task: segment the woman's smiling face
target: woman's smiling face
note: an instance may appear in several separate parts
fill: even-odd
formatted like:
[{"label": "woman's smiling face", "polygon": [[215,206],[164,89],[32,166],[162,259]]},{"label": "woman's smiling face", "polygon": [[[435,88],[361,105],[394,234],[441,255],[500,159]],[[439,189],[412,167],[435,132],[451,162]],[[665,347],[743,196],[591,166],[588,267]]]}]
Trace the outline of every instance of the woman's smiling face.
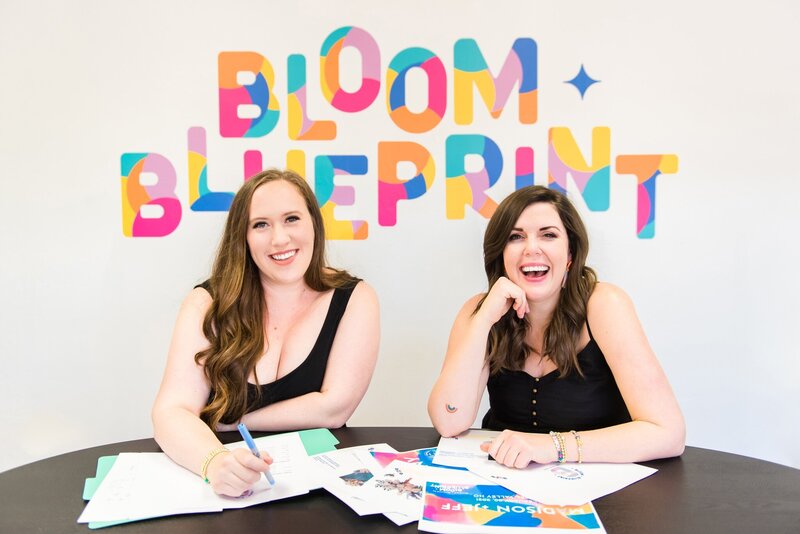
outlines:
[{"label": "woman's smiling face", "polygon": [[513,226],[503,253],[504,265],[507,278],[525,290],[527,298],[531,303],[551,301],[557,303],[563,278],[569,261],[569,243],[568,236],[557,210],[552,204],[545,202],[538,202],[527,206]]},{"label": "woman's smiling face", "polygon": [[286,180],[275,180],[259,187],[253,194],[249,214],[247,240],[251,256],[260,271],[262,282],[278,284],[294,283],[303,279],[311,261],[314,248],[314,229],[312,220],[302,196],[295,186]]}]

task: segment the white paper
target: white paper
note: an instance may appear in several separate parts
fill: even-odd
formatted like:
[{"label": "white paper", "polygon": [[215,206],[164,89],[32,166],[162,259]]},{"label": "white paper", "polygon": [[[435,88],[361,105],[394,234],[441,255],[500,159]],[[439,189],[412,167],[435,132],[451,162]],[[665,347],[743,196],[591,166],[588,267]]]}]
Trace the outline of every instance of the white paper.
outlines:
[{"label": "white paper", "polygon": [[658,470],[636,464],[584,463],[579,464],[573,463],[538,465],[532,465],[524,469],[518,469],[502,465],[494,461],[484,460],[480,463],[471,465],[470,471],[535,501],[558,505],[577,505],[589,502],[608,494],[615,492],[656,472]]},{"label": "white paper", "polygon": [[433,461],[440,464],[465,467],[474,473],[492,482],[503,486],[535,501],[558,505],[577,505],[586,503],[623,488],[654,473],[655,469],[635,464],[616,464],[596,463],[532,464],[524,469],[508,467],[488,459],[488,454],[480,449],[481,444],[497,436],[500,432],[477,430],[470,430],[454,438],[441,438]]},{"label": "white paper", "polygon": [[408,515],[397,512],[384,512],[384,516],[391,520],[392,522],[398,526],[402,526],[419,520],[417,513],[413,515]]},{"label": "white paper", "polygon": [[[271,487],[263,478],[254,486],[252,495],[239,498],[222,497],[218,495],[196,475],[175,463],[163,453],[121,453],[79,518],[80,523],[104,521],[131,520],[188,513],[217,512],[227,508],[239,508],[307,493],[308,485],[307,455],[298,434],[292,433],[255,439],[258,448],[270,453],[274,460],[271,469],[277,484]],[[226,446],[231,449],[246,447],[243,441]]]},{"label": "white paper", "polygon": [[[377,514],[383,512],[379,505],[365,500],[359,495],[361,487],[378,472],[383,470],[370,456],[371,451],[392,453],[397,451],[385,443],[347,448],[319,454],[311,457],[311,468],[321,486],[346,504],[359,515]],[[358,453],[366,453],[365,457]]]},{"label": "white paper", "polygon": [[179,466],[162,453],[121,453],[77,521],[79,522],[129,520],[177,514],[222,511],[222,505],[207,498],[203,484],[196,475]]},{"label": "white paper", "polygon": [[480,449],[480,445],[485,442],[490,442],[501,432],[482,430],[469,430],[457,436],[449,438],[441,437],[436,452],[433,459],[434,463],[441,465],[467,468],[475,462],[479,462],[488,458],[488,454]]}]

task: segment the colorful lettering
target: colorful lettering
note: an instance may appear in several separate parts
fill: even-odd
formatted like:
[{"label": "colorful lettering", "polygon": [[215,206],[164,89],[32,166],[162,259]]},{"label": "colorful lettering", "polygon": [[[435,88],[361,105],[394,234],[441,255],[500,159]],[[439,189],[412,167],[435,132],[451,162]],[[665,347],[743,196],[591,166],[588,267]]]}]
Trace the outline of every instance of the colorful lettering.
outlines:
[{"label": "colorful lettering", "polygon": [[337,130],[334,121],[316,121],[308,118],[307,107],[306,61],[304,56],[295,54],[288,57],[287,66],[287,90],[288,100],[287,104],[288,126],[288,135],[291,140],[331,140],[336,138]]},{"label": "colorful lettering", "polygon": [[[260,150],[249,150],[244,153],[244,175],[245,181],[249,179],[256,174],[264,170],[263,161],[263,156]],[[293,171],[302,177],[306,178],[305,157],[305,153],[301,150],[288,150],[286,156],[286,168]]]},{"label": "colorful lettering", "polygon": [[[172,233],[177,227],[181,219],[182,210],[180,202],[175,193],[176,183],[176,175],[174,167],[164,156],[154,153],[124,153],[121,157],[121,183],[123,226],[123,234],[128,237],[161,237]],[[158,217],[146,217],[141,212],[147,206],[159,206],[162,214]],[[155,184],[141,185],[141,173],[153,174],[157,179]]]},{"label": "colorful lettering", "polygon": [[[419,144],[412,142],[379,142],[378,147],[378,221],[381,226],[395,226],[397,218],[397,204],[399,200],[410,200],[420,197],[430,189],[435,176],[435,165],[430,153],[426,148]],[[398,162],[412,162],[416,170],[414,177],[408,180],[402,180],[398,177],[397,168]]]},{"label": "colorful lettering", "polygon": [[[494,141],[484,135],[450,135],[446,141],[446,215],[448,219],[463,219],[465,215],[465,206],[470,206],[486,218],[491,217],[497,207],[497,203],[485,194],[486,190],[496,183],[500,176],[503,166],[503,158],[498,146]],[[465,159],[468,154],[474,154],[482,157],[485,166],[478,172],[467,172],[465,166]]]},{"label": "colorful lettering", "polygon": [[211,192],[208,186],[206,134],[204,127],[193,127],[188,130],[188,167],[189,189],[189,203],[191,211],[228,211],[234,196],[233,192]]},{"label": "colorful lettering", "polygon": [[538,109],[537,91],[538,87],[538,78],[537,43],[531,38],[519,38],[514,43],[497,77],[492,75],[476,41],[472,39],[461,39],[456,42],[454,48],[454,94],[455,124],[465,125],[473,123],[473,85],[477,88],[491,116],[496,119],[500,117],[515,84],[518,84],[518,107],[519,119],[522,124],[533,124],[537,121]]},{"label": "colorful lettering", "polygon": [[534,171],[534,152],[532,148],[526,147],[521,147],[516,150],[515,157],[516,168],[515,175],[515,190],[521,189],[522,187],[534,185],[534,180],[535,176]]},{"label": "colorful lettering", "polygon": [[[397,54],[390,63],[386,75],[386,102],[390,117],[396,125],[407,132],[418,133],[430,131],[440,123],[445,113],[447,102],[447,75],[442,61],[432,52],[423,48],[408,48]],[[420,68],[425,72],[428,81],[427,88],[427,106],[423,111],[416,113],[409,110],[406,104],[406,85],[408,71],[414,68]]]},{"label": "colorful lettering", "polygon": [[657,155],[621,155],[616,158],[616,172],[620,174],[630,174],[637,177],[637,220],[636,229],[638,239],[651,239],[655,236],[656,179],[661,174],[675,174],[678,170],[678,156],[670,154],[661,154]]},{"label": "colorful lettering", "polygon": [[[366,109],[377,97],[380,87],[380,54],[377,43],[369,33],[357,27],[347,26],[338,29],[331,33],[322,44],[320,56],[320,81],[323,94],[327,101],[338,110],[348,112],[357,112]],[[348,46],[356,48],[361,55],[362,71],[361,87],[351,94],[340,87],[340,54],[343,48]]]},{"label": "colorful lettering", "polygon": [[342,175],[363,175],[367,173],[368,161],[365,156],[357,155],[345,156],[319,156],[315,158],[315,194],[320,205],[325,226],[327,239],[350,240],[362,240],[368,237],[368,223],[363,220],[337,220],[334,215],[334,211],[337,206],[350,206],[354,204],[355,194],[353,186],[335,185],[335,176]]},{"label": "colorful lettering", "polygon": [[567,186],[567,175],[571,176],[589,209],[593,211],[604,211],[609,208],[610,198],[610,129],[606,127],[596,127],[592,129],[592,165],[587,163],[569,129],[565,127],[554,127],[549,130],[548,139],[548,184],[551,188],[566,194]]},{"label": "colorful lettering", "polygon": [[[380,226],[396,226],[400,201],[417,199],[432,189],[436,168],[431,143],[442,138],[405,136],[403,141],[382,141],[374,110],[363,122],[336,112],[356,113],[367,109],[376,99],[384,82],[387,115],[394,125],[409,134],[423,134],[441,127],[448,105],[448,73],[435,48],[397,46],[382,78],[380,49],[370,33],[355,26],[342,26],[327,35],[320,48],[319,71],[322,107],[332,106],[336,121],[311,119],[318,114],[307,76],[307,54],[289,54],[286,66],[286,117],[288,141],[330,141],[337,138],[339,128],[348,128],[347,139],[371,141],[372,158],[377,143],[377,184],[377,207],[373,200]],[[478,122],[500,118],[507,106],[517,103],[519,123],[528,126],[538,121],[538,44],[532,38],[516,38],[510,48],[493,49],[486,57],[475,39],[456,39],[453,50],[452,131],[474,122],[475,106],[487,112]],[[447,219],[464,219],[467,205],[488,219],[498,206],[487,191],[501,179],[504,157],[514,156],[514,188],[518,189],[535,184],[535,152],[528,133],[519,131],[521,141],[502,153],[492,138],[475,133],[456,135],[445,131],[445,212]],[[223,138],[261,138],[274,130],[280,118],[273,66],[265,56],[251,51],[227,51],[218,53],[219,132]],[[122,155],[123,233],[131,237],[168,235],[180,223],[182,207],[175,191],[176,174],[168,158],[155,153],[126,153]],[[610,208],[611,145],[609,127],[591,128],[591,147],[580,148],[570,128],[561,126],[547,130],[547,186],[566,194],[570,179],[591,211],[604,211]],[[355,206],[356,179],[336,180],[337,176],[366,174],[369,163],[366,155],[314,157],[314,169],[307,169],[306,151],[293,149],[285,151],[285,166],[314,183],[329,239],[367,239],[368,222],[334,217],[362,216],[362,202]],[[651,155],[619,155],[616,159],[617,173],[634,175],[637,180],[637,238],[654,238],[657,176],[677,172],[678,160],[674,154]],[[235,194],[210,190],[206,129],[192,126],[187,133],[188,177],[188,206],[194,212],[227,212]],[[263,170],[265,157],[269,167],[279,166],[277,156],[233,141],[230,148],[243,155],[244,180]],[[433,199],[403,206],[411,215],[427,208]],[[591,83],[581,66],[581,75],[570,81],[583,93],[582,82]],[[308,157],[331,153],[312,142],[297,146],[317,148]],[[484,104],[475,104],[476,92]],[[515,121],[513,109],[505,115]]]},{"label": "colorful lettering", "polygon": [[[253,52],[221,52],[218,57],[219,111],[220,123],[220,134],[224,137],[261,137],[272,131],[277,124],[280,112],[277,99],[274,95],[274,70],[268,60],[260,54]],[[239,74],[245,75],[250,78],[249,83],[240,83]]]}]

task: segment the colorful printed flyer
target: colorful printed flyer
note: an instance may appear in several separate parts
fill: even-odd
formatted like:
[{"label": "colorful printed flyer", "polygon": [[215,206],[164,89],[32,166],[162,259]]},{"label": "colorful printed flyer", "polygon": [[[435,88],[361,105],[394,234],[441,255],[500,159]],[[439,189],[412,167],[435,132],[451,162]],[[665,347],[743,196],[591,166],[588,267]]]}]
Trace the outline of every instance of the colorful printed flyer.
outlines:
[{"label": "colorful printed flyer", "polygon": [[592,534],[604,534],[605,530],[591,502],[578,506],[554,506],[537,503],[501,486],[493,485],[469,485],[433,482],[427,482],[424,495],[422,516],[419,522],[419,530],[429,532],[448,533],[513,532],[535,528],[539,532],[570,532],[585,531]]},{"label": "colorful printed flyer", "polygon": [[432,465],[432,459],[436,451],[436,447],[402,452],[388,453],[375,451],[371,454],[382,467],[386,467],[394,460],[400,461],[406,463],[413,463],[425,465]]},{"label": "colorful printed flyer", "polygon": [[[381,498],[376,498],[374,492],[370,497],[360,493],[362,499],[377,502],[383,501],[388,510],[383,513],[397,525],[403,525],[418,520],[421,512],[421,497],[426,481],[435,481],[466,485],[485,483],[484,479],[461,468],[440,466],[432,464],[432,459],[435,453],[435,448],[428,448],[402,452],[387,452],[375,450],[368,453],[370,458],[362,460],[364,464],[379,463],[383,468],[387,479],[382,484],[384,490],[388,491],[397,487],[397,481],[392,482],[398,469],[408,477],[419,484],[419,500],[416,501],[417,505],[398,508],[394,504],[390,505]],[[397,468],[392,472],[391,467]]]},{"label": "colorful printed flyer", "polygon": [[427,448],[395,453],[374,451],[372,454],[373,458],[383,467],[388,466],[391,462],[395,460],[406,463],[420,465],[430,467],[444,468],[466,470],[465,468],[447,466],[434,464],[434,457],[437,451],[436,447]]},{"label": "colorful printed flyer", "polygon": [[377,504],[385,512],[395,512],[408,517],[410,522],[419,517],[421,507],[423,490],[425,481],[416,470],[407,468],[409,464],[393,461],[382,472],[374,473],[374,477],[364,483],[361,487],[359,495],[367,501]]},{"label": "colorful printed flyer", "polygon": [[[376,444],[336,450],[313,456],[311,460],[311,467],[318,480],[319,485],[344,502],[359,515],[364,515],[381,513],[385,510],[381,505],[367,501],[360,497],[360,488],[374,476],[374,472],[379,472],[383,466],[378,467],[376,462],[370,457],[369,453],[391,454],[396,451],[387,444]],[[359,456],[360,452],[367,452],[367,457]]]}]

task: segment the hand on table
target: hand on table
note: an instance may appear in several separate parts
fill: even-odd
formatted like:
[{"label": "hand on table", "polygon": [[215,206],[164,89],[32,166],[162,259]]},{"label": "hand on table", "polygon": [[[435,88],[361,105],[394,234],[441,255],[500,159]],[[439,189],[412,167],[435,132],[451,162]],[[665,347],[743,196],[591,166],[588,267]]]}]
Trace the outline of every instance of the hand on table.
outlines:
[{"label": "hand on table", "polygon": [[489,453],[497,462],[503,465],[522,469],[528,466],[531,462],[541,464],[551,463],[557,460],[557,454],[551,438],[548,434],[534,434],[505,430],[492,441],[481,445],[482,450]]}]

